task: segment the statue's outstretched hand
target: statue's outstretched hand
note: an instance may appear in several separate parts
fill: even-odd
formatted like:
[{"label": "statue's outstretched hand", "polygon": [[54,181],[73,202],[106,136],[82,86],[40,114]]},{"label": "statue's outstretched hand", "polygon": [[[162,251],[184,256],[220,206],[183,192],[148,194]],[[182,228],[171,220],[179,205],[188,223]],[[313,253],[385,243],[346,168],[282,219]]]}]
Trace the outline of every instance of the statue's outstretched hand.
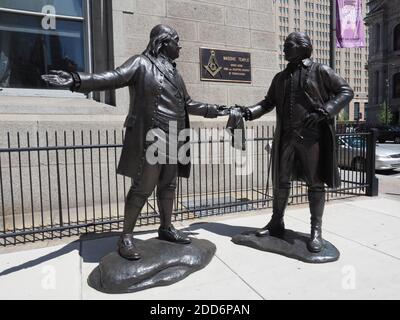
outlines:
[{"label": "statue's outstretched hand", "polygon": [[66,88],[71,89],[74,84],[74,80],[71,74],[71,73],[65,71],[59,70],[51,70],[49,74],[42,75],[41,78],[48,84],[55,87],[62,88]]}]

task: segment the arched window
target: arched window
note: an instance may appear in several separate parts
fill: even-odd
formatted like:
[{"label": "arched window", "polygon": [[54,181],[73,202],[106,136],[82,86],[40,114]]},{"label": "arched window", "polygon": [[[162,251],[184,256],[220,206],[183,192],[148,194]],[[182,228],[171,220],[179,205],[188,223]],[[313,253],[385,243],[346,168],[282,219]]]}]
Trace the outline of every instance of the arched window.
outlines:
[{"label": "arched window", "polygon": [[400,73],[395,73],[393,77],[393,98],[400,98]]},{"label": "arched window", "polygon": [[399,24],[394,28],[393,39],[393,47],[395,51],[398,50],[400,50],[400,24]]}]

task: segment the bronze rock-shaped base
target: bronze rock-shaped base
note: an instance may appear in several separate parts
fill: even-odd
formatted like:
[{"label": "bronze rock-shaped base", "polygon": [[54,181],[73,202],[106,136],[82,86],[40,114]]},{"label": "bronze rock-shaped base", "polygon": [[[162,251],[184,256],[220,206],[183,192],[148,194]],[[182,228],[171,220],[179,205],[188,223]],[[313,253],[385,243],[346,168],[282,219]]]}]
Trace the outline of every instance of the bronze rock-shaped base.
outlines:
[{"label": "bronze rock-shaped base", "polygon": [[210,262],[216,251],[216,246],[209,241],[205,240],[192,238],[192,244],[177,244],[153,238],[146,241],[135,239],[135,243],[142,256],[140,260],[132,261],[123,258],[115,251],[103,257],[100,262],[99,266],[94,269],[88,278],[88,284],[96,290],[107,293],[129,293],[157,286],[166,286],[181,280],[190,274],[203,268]]},{"label": "bronze rock-shaped base", "polygon": [[324,247],[319,253],[312,253],[307,248],[307,243],[309,239],[309,234],[300,233],[290,230],[285,230],[284,238],[279,238],[271,236],[260,237],[256,236],[255,231],[253,230],[232,237],[232,240],[235,244],[247,246],[260,250],[275,253],[309,263],[326,263],[335,261],[339,259],[340,254],[337,248],[328,241],[324,240]]}]

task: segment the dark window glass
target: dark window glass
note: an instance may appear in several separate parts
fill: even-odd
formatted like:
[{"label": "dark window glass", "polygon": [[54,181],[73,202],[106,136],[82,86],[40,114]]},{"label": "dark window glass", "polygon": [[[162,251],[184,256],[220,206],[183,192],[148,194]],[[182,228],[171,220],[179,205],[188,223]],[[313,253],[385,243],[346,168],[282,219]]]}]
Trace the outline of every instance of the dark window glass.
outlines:
[{"label": "dark window glass", "polygon": [[23,88],[47,88],[39,76],[48,72],[49,70],[58,69],[69,71],[85,71],[83,22],[70,20],[57,19],[57,26],[55,30],[46,30],[42,28],[42,17],[0,12],[0,87]]},{"label": "dark window glass", "polygon": [[379,101],[379,97],[380,89],[379,91],[380,79],[380,75],[379,71],[376,71],[375,74],[375,78],[374,91],[374,95],[376,97],[374,97],[377,104]]},{"label": "dark window glass", "polygon": [[360,119],[360,104],[359,102],[355,102],[354,105],[354,120],[356,120],[356,121]]},{"label": "dark window glass", "polygon": [[393,98],[400,98],[400,73],[396,73],[393,77]]},{"label": "dark window glass", "polygon": [[394,32],[394,37],[393,42],[394,40],[393,44],[394,50],[400,50],[400,24],[399,24],[395,27]]},{"label": "dark window glass", "polygon": [[48,5],[52,5],[55,9],[57,15],[63,15],[83,17],[82,0],[0,0],[0,8],[5,8],[19,10],[38,12],[43,12],[43,8]]},{"label": "dark window glass", "polygon": [[381,28],[380,24],[377,24],[376,27],[376,34],[375,32],[376,38],[376,52],[379,52],[380,51],[381,35]]}]

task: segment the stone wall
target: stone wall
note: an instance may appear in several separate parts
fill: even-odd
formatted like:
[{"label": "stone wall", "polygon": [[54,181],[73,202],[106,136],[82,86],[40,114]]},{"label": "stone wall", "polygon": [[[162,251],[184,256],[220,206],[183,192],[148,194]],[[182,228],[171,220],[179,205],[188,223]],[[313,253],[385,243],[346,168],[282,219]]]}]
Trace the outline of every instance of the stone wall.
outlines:
[{"label": "stone wall", "polygon": [[[92,14],[93,21],[92,28],[93,37],[92,50],[95,54],[93,63],[97,73],[120,65],[132,55],[143,52],[148,43],[150,30],[157,24],[164,23],[176,28],[180,36],[183,48],[177,65],[194,100],[227,105],[238,104],[249,105],[260,101],[265,95],[274,74],[278,71],[276,38],[275,33],[275,18],[272,0],[123,0],[103,0],[93,7]],[[54,127],[61,131],[79,128],[95,128],[112,129],[121,128],[128,109],[129,101],[128,88],[116,90],[115,107],[109,104],[114,104],[114,95],[108,96],[103,93],[96,94],[96,98],[108,104],[98,103],[81,95],[68,92],[59,93],[55,90],[47,92],[24,91],[8,94],[1,93],[0,106],[1,141],[3,148],[4,133],[9,132],[15,134],[19,131],[52,131]],[[200,81],[199,47],[250,52],[252,61],[252,84],[204,82]],[[214,122],[225,123],[227,117],[208,120],[192,116],[191,121],[201,125],[214,126]],[[275,112],[262,117],[263,121],[275,122]],[[104,52],[104,58],[99,53]]]},{"label": "stone wall", "polygon": [[[120,65],[132,55],[140,53],[146,48],[152,27],[160,23],[167,24],[175,28],[180,36],[182,48],[181,55],[178,61],[178,67],[184,79],[192,98],[202,101],[227,105],[238,104],[248,105],[260,101],[265,95],[273,76],[278,71],[276,38],[275,33],[275,18],[272,0],[198,0],[194,1],[180,0],[129,0],[125,1],[113,1],[113,18],[115,65]],[[199,51],[200,47],[250,52],[252,61],[252,84],[227,84],[204,82],[200,81]],[[123,110],[127,110],[129,101],[128,89],[117,90],[116,105]],[[274,121],[274,113],[263,118]],[[192,121],[204,121],[204,119],[192,117]]]},{"label": "stone wall", "polygon": [[368,69],[369,77],[369,92],[368,117],[367,121],[371,123],[377,123],[382,107],[383,102],[388,101],[393,112],[395,112],[395,123],[400,124],[400,99],[393,98],[393,75],[400,72],[400,53],[394,49],[393,45],[394,29],[399,23],[400,13],[400,9],[397,3],[393,1],[379,1],[375,0],[369,2],[369,12],[365,20],[370,30],[369,53]]}]

